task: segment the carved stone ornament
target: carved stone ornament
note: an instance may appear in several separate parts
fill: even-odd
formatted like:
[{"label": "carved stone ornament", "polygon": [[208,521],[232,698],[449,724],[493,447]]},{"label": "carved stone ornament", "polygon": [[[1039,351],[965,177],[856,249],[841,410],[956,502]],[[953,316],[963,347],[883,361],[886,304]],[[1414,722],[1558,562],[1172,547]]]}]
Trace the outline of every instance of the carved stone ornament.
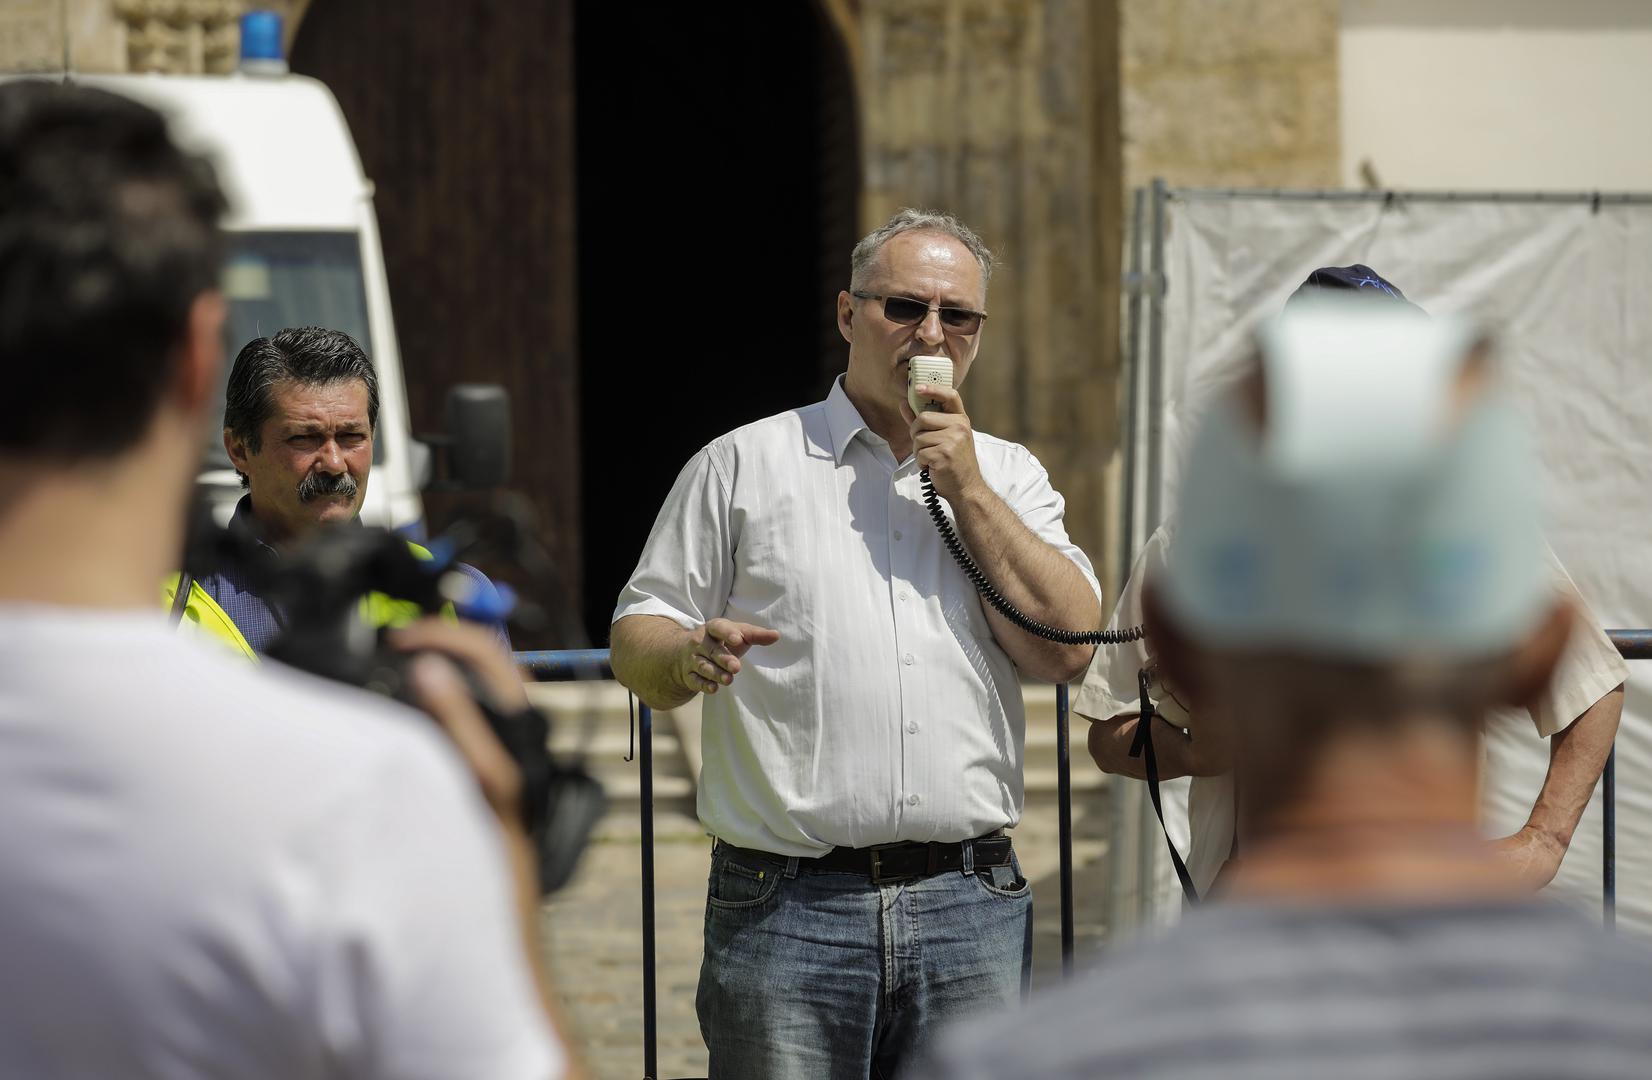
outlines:
[{"label": "carved stone ornament", "polygon": [[237,61],[239,36],[238,18],[252,6],[285,9],[285,5],[264,3],[255,5],[247,0],[112,0],[113,15],[124,27],[128,70],[135,72],[159,72],[175,74],[226,73],[234,69]]}]

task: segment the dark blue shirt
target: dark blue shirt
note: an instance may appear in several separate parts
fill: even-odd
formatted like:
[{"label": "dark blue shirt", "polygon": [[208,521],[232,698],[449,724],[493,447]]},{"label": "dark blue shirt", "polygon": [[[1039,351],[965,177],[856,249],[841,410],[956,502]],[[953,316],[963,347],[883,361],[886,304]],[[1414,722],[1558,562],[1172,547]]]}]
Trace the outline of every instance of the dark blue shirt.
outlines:
[{"label": "dark blue shirt", "polygon": [[[286,626],[284,613],[254,590],[248,564],[225,566],[196,578],[196,582],[213,598],[235,624],[253,650],[262,656]],[[263,541],[247,494],[238,503],[227,528],[252,542],[246,545],[247,551],[257,551],[256,558],[273,560],[279,558],[277,550]],[[486,600],[497,601],[497,589],[482,572],[466,564],[456,563],[453,568],[471,579]],[[512,647],[507,627],[501,622],[484,623],[494,631],[507,651]]]}]

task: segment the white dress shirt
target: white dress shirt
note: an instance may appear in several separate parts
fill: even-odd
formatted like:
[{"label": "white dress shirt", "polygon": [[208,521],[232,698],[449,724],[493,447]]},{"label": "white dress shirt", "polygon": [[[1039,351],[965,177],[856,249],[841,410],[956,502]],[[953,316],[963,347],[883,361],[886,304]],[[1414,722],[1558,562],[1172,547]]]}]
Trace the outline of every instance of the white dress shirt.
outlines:
[{"label": "white dress shirt", "polygon": [[[709,832],[730,843],[785,855],[815,856],[834,846],[862,847],[894,841],[958,841],[1017,823],[1023,802],[1024,713],[1016,667],[994,639],[977,594],[947,552],[922,502],[918,468],[911,458],[897,464],[887,442],[868,429],[838,379],[826,401],[745,426],[710,443],[684,467],[663,507],[613,617],[655,614],[692,629],[717,616],[776,629],[780,642],[751,648],[732,684],[703,699],[703,766],[697,812]],[[1071,559],[1100,596],[1089,561],[1064,533],[1062,500],[1039,463],[1025,447],[976,432],[975,447],[983,479],[1035,534]]]}]

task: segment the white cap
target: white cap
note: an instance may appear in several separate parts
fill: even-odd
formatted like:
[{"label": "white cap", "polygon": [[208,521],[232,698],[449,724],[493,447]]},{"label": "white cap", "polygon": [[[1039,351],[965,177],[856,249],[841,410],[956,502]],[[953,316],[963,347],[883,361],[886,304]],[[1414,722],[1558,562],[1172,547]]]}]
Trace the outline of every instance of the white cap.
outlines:
[{"label": "white cap", "polygon": [[1266,416],[1262,431],[1231,397],[1217,404],[1196,436],[1184,476],[1166,586],[1167,606],[1189,632],[1218,647],[1289,650],[1375,661],[1407,657],[1488,655],[1511,646],[1531,628],[1553,596],[1543,567],[1536,458],[1523,423],[1495,387],[1456,411],[1452,395],[1476,334],[1466,322],[1329,296],[1297,305],[1265,326],[1261,334]]}]

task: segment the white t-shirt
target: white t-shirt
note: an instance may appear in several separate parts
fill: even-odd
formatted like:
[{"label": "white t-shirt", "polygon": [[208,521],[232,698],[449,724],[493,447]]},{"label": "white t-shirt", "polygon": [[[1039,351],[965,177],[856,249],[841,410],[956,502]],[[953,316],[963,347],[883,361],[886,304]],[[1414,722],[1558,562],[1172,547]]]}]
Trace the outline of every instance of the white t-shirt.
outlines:
[{"label": "white t-shirt", "polygon": [[[838,380],[826,401],[750,424],[714,441],[689,462],[670,493],[613,616],[659,615],[690,629],[718,616],[779,630],[780,642],[750,649],[733,684],[703,698],[703,770],[698,792],[698,816],[707,829],[730,844],[808,858],[834,846],[863,847],[894,841],[955,842],[1018,822],[1023,798],[1024,713],[1017,668],[994,638],[980,599],[947,551],[921,499],[919,470],[911,457],[897,463],[886,441],[869,430]],[[1099,597],[1089,561],[1064,533],[1063,502],[1036,458],[1024,447],[977,432],[973,442],[983,479],[1032,532],[1073,562]]]},{"label": "white t-shirt", "polygon": [[[1628,679],[1626,664],[1591,614],[1554,552],[1545,545],[1545,556],[1556,590],[1571,596],[1579,615],[1548,689],[1527,711],[1539,735],[1546,738],[1564,729],[1604,695]],[[1201,895],[1210,885],[1230,852],[1235,820],[1232,775],[1192,777],[1188,785],[1187,808],[1189,831],[1186,854],[1188,871]],[[1094,721],[1139,714],[1138,671],[1150,662],[1143,641],[1131,645],[1099,648],[1072,705],[1074,711]],[[1142,581],[1164,573],[1173,526],[1166,524],[1152,535],[1137,559],[1108,626],[1113,630],[1142,622]],[[1150,691],[1156,707],[1171,722],[1190,727],[1196,740],[1197,732],[1181,704],[1156,681]],[[1507,723],[1513,710],[1498,710],[1491,722]],[[1178,824],[1171,823],[1172,837],[1180,840]]]},{"label": "white t-shirt", "polygon": [[265,664],[261,669],[174,634],[160,613],[100,611],[0,605],[0,1076],[39,1080],[420,1078],[544,1080],[562,1073],[564,1057],[545,1021],[521,947],[502,841],[470,776],[430,721],[386,701]]}]

